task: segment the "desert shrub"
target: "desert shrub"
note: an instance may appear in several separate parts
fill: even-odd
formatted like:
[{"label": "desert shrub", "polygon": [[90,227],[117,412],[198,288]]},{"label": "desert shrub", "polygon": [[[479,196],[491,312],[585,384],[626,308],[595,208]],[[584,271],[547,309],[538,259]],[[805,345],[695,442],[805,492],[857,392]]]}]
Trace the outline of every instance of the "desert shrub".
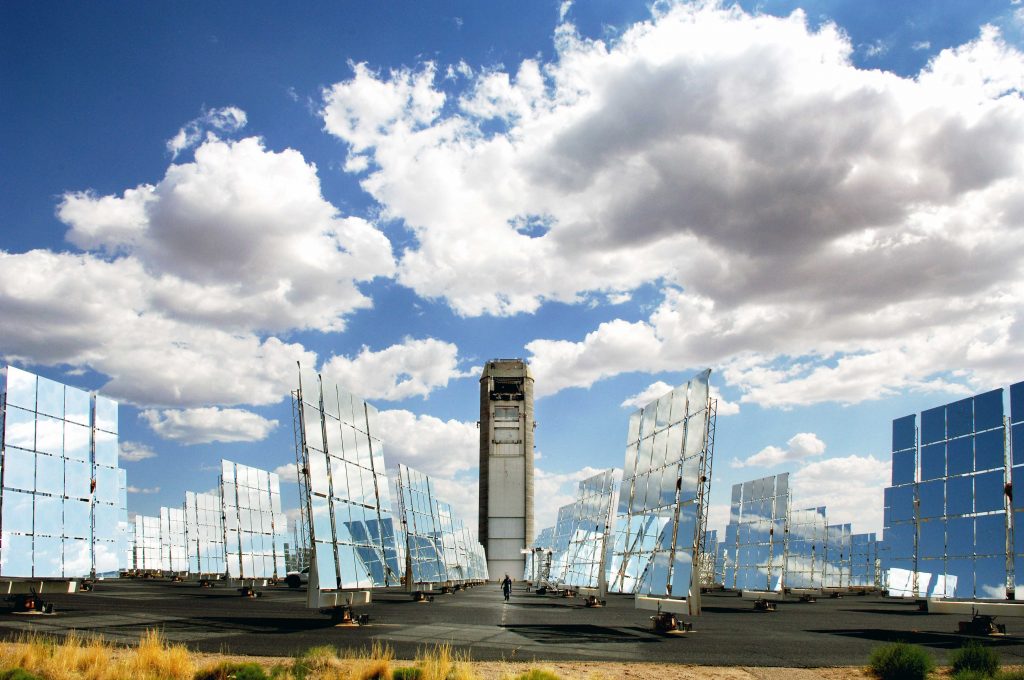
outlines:
[{"label": "desert shrub", "polygon": [[551,671],[542,669],[531,669],[516,676],[514,680],[560,680],[560,677],[555,673]]},{"label": "desert shrub", "polygon": [[990,680],[993,677],[981,671],[973,670],[962,670],[954,673],[950,676],[951,680]]},{"label": "desert shrub", "polygon": [[400,667],[392,670],[392,676],[393,680],[420,680],[421,674],[420,669],[413,667]]},{"label": "desert shrub", "polygon": [[278,663],[271,667],[268,674],[269,680],[293,680],[291,673],[292,667],[288,664]]},{"label": "desert shrub", "polygon": [[963,647],[953,652],[950,656],[950,661],[953,674],[957,675],[962,671],[977,671],[986,676],[993,676],[999,670],[999,658],[997,653],[989,647],[984,646],[975,641],[970,641]]},{"label": "desert shrub", "polygon": [[309,676],[317,677],[325,675],[327,671],[338,666],[338,658],[335,648],[329,645],[310,647],[295,659],[292,670],[296,680],[304,680]]},{"label": "desert shrub", "polygon": [[14,668],[0,671],[0,680],[42,680],[39,676],[21,668]]},{"label": "desert shrub", "polygon": [[194,677],[194,680],[268,680],[267,674],[259,664],[252,662],[243,663],[235,662],[222,662],[216,665],[199,670]]},{"label": "desert shrub", "polygon": [[417,653],[416,662],[417,680],[468,680],[476,677],[471,667],[469,654],[452,649],[451,644],[446,642],[421,651]]},{"label": "desert shrub", "polygon": [[876,647],[872,652],[870,658],[870,668],[873,673],[882,680],[923,680],[934,667],[934,662],[931,656],[921,647],[904,643],[893,643]]}]

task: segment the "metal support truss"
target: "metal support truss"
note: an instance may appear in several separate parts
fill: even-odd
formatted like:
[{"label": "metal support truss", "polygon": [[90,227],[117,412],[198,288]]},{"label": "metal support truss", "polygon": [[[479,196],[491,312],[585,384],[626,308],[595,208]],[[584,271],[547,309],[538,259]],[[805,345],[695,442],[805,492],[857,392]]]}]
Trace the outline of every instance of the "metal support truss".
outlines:
[{"label": "metal support truss", "polygon": [[[696,549],[693,555],[699,555],[704,551],[707,528],[708,510],[708,503],[710,498],[713,466],[713,458],[717,412],[717,399],[709,399],[708,406],[708,417],[706,421],[706,451],[701,461],[698,494],[698,507],[700,511],[698,518],[698,532]],[[695,560],[694,568],[699,568]],[[717,552],[717,545],[712,548]]]},{"label": "metal support truss", "polygon": [[311,557],[311,548],[309,541],[312,534],[309,512],[310,504],[307,462],[305,455],[305,445],[303,433],[302,394],[300,389],[291,392],[292,402],[292,412],[296,462],[300,500],[299,504],[300,512],[300,528],[298,532],[299,543],[296,547],[301,562],[305,562]]}]

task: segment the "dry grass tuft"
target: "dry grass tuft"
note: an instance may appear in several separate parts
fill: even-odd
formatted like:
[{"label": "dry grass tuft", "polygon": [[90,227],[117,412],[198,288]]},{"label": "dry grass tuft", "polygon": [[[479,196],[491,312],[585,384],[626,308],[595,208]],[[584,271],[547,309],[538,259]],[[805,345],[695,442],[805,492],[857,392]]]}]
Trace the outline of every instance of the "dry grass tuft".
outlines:
[{"label": "dry grass tuft", "polygon": [[36,634],[20,634],[14,642],[0,646],[0,667],[7,668],[19,668],[38,674],[52,654],[53,642]]},{"label": "dry grass tuft", "polygon": [[0,666],[7,668],[21,668],[49,680],[119,680],[124,674],[115,662],[113,648],[99,637],[84,637],[73,631],[61,643],[35,634],[19,636],[15,642],[0,647]]},{"label": "dry grass tuft", "polygon": [[[22,669],[44,680],[237,680],[394,680],[398,678],[414,678],[418,680],[479,680],[481,676],[471,662],[469,654],[456,651],[447,643],[423,649],[418,653],[413,666],[394,667],[394,651],[387,643],[375,642],[370,649],[346,649],[339,652],[333,645],[310,648],[290,662],[272,664],[265,660],[258,664],[235,658],[198,666],[197,658],[182,645],[168,643],[159,632],[150,630],[131,648],[118,648],[100,639],[72,634],[60,641],[34,634],[20,636],[16,642],[0,645],[0,669]],[[502,674],[506,678],[524,676],[534,680],[550,680],[549,669],[537,670],[519,667],[518,671]]]},{"label": "dry grass tuft", "polygon": [[123,667],[124,673],[121,677],[133,680],[191,680],[195,670],[195,664],[191,654],[184,645],[167,643],[157,630],[149,630],[140,639],[133,653],[125,656]]},{"label": "dry grass tuft", "polygon": [[416,666],[420,671],[420,680],[476,680],[477,676],[473,671],[468,653],[462,653],[452,650],[450,643],[444,643],[417,654]]}]

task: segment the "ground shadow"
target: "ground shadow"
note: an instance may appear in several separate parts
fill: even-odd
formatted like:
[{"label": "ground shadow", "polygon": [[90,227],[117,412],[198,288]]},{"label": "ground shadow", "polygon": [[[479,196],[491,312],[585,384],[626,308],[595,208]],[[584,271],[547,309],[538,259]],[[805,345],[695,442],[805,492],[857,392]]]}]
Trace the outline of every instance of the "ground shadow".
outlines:
[{"label": "ground shadow", "polygon": [[811,630],[807,632],[858,638],[888,643],[893,642],[902,642],[920,645],[937,649],[952,650],[962,647],[969,641],[977,641],[986,646],[999,647],[1020,645],[1021,639],[1017,637],[981,637],[964,635],[952,632],[948,633],[879,629],[833,629],[831,630]]},{"label": "ground shadow", "polygon": [[575,645],[595,643],[602,644],[649,642],[656,642],[659,638],[654,638],[646,633],[642,636],[627,631],[583,624],[566,624],[564,625],[507,625],[503,627],[507,630],[514,632],[535,642],[546,644],[568,644]]},{"label": "ground shadow", "polygon": [[839,609],[839,611],[854,613],[875,614],[901,616],[911,617],[928,616],[929,612],[916,610],[879,609],[867,608],[860,608],[856,609]]}]

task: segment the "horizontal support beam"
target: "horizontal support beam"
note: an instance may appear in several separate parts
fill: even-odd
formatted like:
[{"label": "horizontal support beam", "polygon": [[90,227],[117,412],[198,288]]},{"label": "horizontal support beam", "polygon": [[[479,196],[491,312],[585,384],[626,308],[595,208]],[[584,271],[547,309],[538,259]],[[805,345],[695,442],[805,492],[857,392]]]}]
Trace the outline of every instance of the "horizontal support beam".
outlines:
[{"label": "horizontal support beam", "polygon": [[779,591],[764,591],[742,590],[741,593],[741,598],[747,600],[781,601],[785,599],[784,593]]},{"label": "horizontal support beam", "polygon": [[665,598],[659,598],[637,595],[635,598],[635,608],[641,610],[659,611],[689,615],[690,613],[690,605],[689,601],[685,599]]},{"label": "horizontal support beam", "polygon": [[930,599],[927,602],[928,611],[932,613],[975,615],[999,616],[1004,617],[1024,617],[1024,602],[997,602],[962,600]]},{"label": "horizontal support beam", "polygon": [[34,592],[38,594],[49,593],[76,593],[79,588],[79,580],[63,580],[1,579],[0,584],[0,593],[7,594],[30,594]]},{"label": "horizontal support beam", "polygon": [[371,592],[367,590],[361,591],[319,591],[317,594],[317,602],[316,606],[311,608],[324,608],[348,606],[357,606],[370,604],[372,599]]}]

